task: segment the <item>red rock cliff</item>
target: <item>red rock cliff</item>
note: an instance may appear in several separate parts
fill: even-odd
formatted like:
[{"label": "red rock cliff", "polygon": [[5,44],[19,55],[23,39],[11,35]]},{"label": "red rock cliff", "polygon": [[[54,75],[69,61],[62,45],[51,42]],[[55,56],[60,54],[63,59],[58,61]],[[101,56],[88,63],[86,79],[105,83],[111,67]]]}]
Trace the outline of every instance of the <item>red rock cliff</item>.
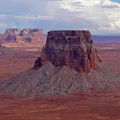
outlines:
[{"label": "red rock cliff", "polygon": [[75,31],[71,31],[67,30],[69,31],[52,31],[48,32],[48,35],[46,45],[44,49],[44,51],[41,57],[43,59],[47,61],[49,61],[55,66],[65,66],[63,65],[69,66],[69,67],[74,69],[80,72],[86,72],[90,70],[92,67],[92,69],[96,69],[96,63],[98,60],[98,58],[96,50],[93,44],[93,41],[91,35],[89,31],[79,31],[81,30]]}]

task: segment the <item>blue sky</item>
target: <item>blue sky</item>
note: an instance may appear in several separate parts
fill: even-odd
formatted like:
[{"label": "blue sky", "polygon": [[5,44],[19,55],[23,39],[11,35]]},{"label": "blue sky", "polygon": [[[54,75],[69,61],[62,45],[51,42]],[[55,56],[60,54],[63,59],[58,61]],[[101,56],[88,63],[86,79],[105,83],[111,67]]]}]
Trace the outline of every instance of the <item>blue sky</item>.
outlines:
[{"label": "blue sky", "polygon": [[48,30],[63,29],[85,29],[89,30],[94,34],[120,34],[120,0],[0,0],[0,32],[4,32],[5,29],[10,28],[43,28],[45,32],[50,31]]}]

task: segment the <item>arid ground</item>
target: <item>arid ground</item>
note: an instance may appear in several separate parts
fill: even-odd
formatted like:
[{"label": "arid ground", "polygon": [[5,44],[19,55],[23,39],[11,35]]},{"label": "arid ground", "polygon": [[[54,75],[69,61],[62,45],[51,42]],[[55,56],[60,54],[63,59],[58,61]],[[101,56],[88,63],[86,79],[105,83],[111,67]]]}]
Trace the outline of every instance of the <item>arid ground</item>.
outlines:
[{"label": "arid ground", "polygon": [[47,99],[35,100],[22,100],[14,98],[11,98],[3,96],[0,97],[0,120],[119,120],[120,118],[120,96],[107,95],[103,96],[104,95],[92,96],[81,96],[77,95],[79,96],[64,97]]},{"label": "arid ground", "polygon": [[[0,96],[0,120],[120,120],[120,98],[119,94],[118,96],[111,94],[102,95],[102,94],[98,95],[98,94],[94,96],[83,96],[79,95],[68,97],[49,98],[37,100],[26,100],[19,98],[15,98],[7,96],[1,95]],[[35,60],[39,54],[40,53],[34,52],[28,53],[30,54],[15,57],[1,56],[0,59],[0,80],[6,80],[14,75],[26,70],[32,67]],[[98,52],[100,56],[104,63],[114,70],[120,72],[120,45],[119,43],[115,44],[111,43],[96,43],[98,50]]]},{"label": "arid ground", "polygon": [[38,52],[26,52],[27,54],[26,56],[25,54],[20,56],[19,55],[17,56],[5,56],[7,55],[3,56],[0,56],[0,80],[6,80],[13,76],[14,75],[15,75],[28,69],[33,67],[34,63],[34,62],[37,58],[37,55],[38,57],[40,53]]},{"label": "arid ground", "polygon": [[120,72],[120,43],[98,43],[96,44],[98,51],[98,52],[100,56],[101,60],[102,58],[103,63],[107,64],[110,68],[111,66],[111,69],[116,71]]}]

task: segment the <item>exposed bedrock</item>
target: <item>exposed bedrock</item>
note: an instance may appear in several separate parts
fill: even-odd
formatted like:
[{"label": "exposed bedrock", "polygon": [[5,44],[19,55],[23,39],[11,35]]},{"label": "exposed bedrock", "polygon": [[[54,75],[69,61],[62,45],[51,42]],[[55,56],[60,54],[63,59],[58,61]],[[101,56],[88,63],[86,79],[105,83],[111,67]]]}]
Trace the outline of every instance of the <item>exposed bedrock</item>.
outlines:
[{"label": "exposed bedrock", "polygon": [[42,53],[41,59],[44,59],[45,61],[49,61],[55,66],[63,66],[65,65],[71,68],[81,72],[85,72],[90,71],[91,67],[92,69],[96,69],[96,64],[99,59],[97,52],[93,44],[93,41],[91,35],[89,31],[77,30],[71,30],[73,31],[68,30],[64,30],[62,31],[52,31],[48,32],[48,35],[46,45]]}]

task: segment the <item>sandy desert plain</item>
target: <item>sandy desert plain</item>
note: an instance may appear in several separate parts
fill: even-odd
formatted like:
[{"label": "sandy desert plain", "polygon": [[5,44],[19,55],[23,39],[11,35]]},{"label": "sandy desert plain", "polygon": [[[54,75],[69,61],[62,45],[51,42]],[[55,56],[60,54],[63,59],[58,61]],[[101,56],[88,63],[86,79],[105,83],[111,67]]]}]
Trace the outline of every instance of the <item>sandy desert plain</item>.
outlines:
[{"label": "sandy desert plain", "polygon": [[[57,97],[45,98],[33,100],[26,100],[23,98],[17,98],[9,96],[1,95],[0,96],[0,120],[120,120],[120,95],[118,92],[119,95],[111,94],[97,94],[92,96],[86,95],[78,95],[66,97]],[[6,80],[15,75],[32,67],[36,58],[38,57],[40,53],[35,51],[33,52],[25,52],[21,54],[18,53],[16,57],[14,57],[10,55],[9,56],[5,55],[0,56],[0,80]],[[96,44],[98,51],[99,54],[104,63],[108,65],[109,67],[118,72],[120,72],[120,43],[106,43],[98,42],[94,44]]]}]

